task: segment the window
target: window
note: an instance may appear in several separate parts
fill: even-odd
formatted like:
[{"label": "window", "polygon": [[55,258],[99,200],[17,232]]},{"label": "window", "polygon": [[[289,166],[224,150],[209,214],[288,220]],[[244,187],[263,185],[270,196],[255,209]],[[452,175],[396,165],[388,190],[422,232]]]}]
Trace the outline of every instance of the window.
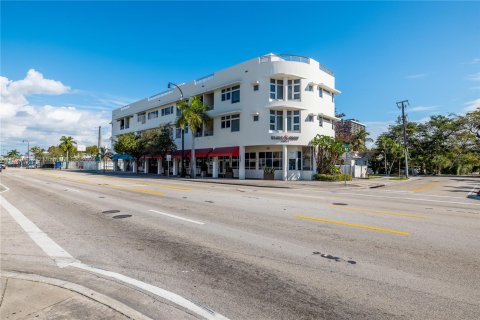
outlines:
[{"label": "window", "polygon": [[253,121],[256,121],[254,122],[259,121],[259,115],[253,115]]},{"label": "window", "polygon": [[181,138],[181,131],[182,131],[181,127],[176,127],[175,130],[175,138]]},{"label": "window", "polygon": [[313,122],[314,120],[314,116],[311,114],[309,114],[306,119],[306,122]]},{"label": "window", "polygon": [[320,128],[321,127],[323,127],[323,118],[321,116],[317,116]]},{"label": "window", "polygon": [[146,113],[145,112],[137,114],[137,122],[142,122],[140,123],[145,124],[146,120]]},{"label": "window", "polygon": [[319,97],[322,98],[323,98],[323,89],[320,87],[318,87]]},{"label": "window", "polygon": [[150,112],[148,114],[148,119],[158,118],[158,110]]},{"label": "window", "polygon": [[313,86],[312,85],[308,85],[306,89],[306,91],[313,91]]},{"label": "window", "polygon": [[176,116],[180,116],[182,113],[181,109],[179,107],[178,109],[178,105],[176,108]]},{"label": "window", "polygon": [[287,131],[300,131],[300,111],[287,111]]},{"label": "window", "polygon": [[284,99],[284,95],[283,80],[270,79],[270,99],[277,100],[282,100]]},{"label": "window", "polygon": [[308,171],[313,170],[313,166],[312,147],[302,147],[302,156],[303,170],[307,170]]},{"label": "window", "polygon": [[168,115],[173,114],[173,106],[169,106],[171,107],[168,107],[161,109],[161,116],[165,116]]},{"label": "window", "polygon": [[235,103],[240,102],[240,86],[238,85],[230,88],[222,89],[221,94],[221,100],[224,101],[231,100],[231,103]]},{"label": "window", "polygon": [[256,169],[256,161],[257,163],[256,153],[254,152],[250,153],[245,153],[245,169]]},{"label": "window", "polygon": [[254,91],[258,91],[259,90],[259,86],[260,85],[257,84],[253,85],[253,89]]},{"label": "window", "polygon": [[126,120],[123,119],[119,120],[120,124],[120,130],[124,130],[125,128],[125,121]]},{"label": "window", "polygon": [[262,169],[266,167],[278,169],[282,169],[282,152],[259,152],[259,165],[260,169]]},{"label": "window", "polygon": [[124,122],[125,125],[124,126],[125,129],[128,129],[129,127],[130,117],[125,117]]},{"label": "window", "polygon": [[300,79],[295,79],[297,80],[288,80],[288,100],[300,100]]},{"label": "window", "polygon": [[223,129],[227,128],[231,128],[231,132],[235,132],[240,131],[240,115],[238,114],[233,114],[235,115],[222,116],[221,119],[221,128]]},{"label": "window", "polygon": [[270,130],[283,130],[283,111],[280,110],[280,111],[271,110],[270,113]]},{"label": "window", "polygon": [[332,102],[334,102],[334,98],[335,94],[332,93],[331,96]]}]

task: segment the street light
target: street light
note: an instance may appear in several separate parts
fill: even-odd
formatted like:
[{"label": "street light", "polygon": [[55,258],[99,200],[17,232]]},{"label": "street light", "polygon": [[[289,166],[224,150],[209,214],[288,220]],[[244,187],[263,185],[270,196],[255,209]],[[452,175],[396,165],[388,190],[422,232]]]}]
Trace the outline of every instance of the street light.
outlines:
[{"label": "street light", "polygon": [[29,169],[30,154],[29,141],[30,140],[22,140],[22,144],[23,143],[27,142],[27,169]]},{"label": "street light", "polygon": [[[184,128],[181,128],[181,142],[182,146],[181,165],[181,177],[185,177],[186,175],[184,160]],[[169,82],[168,85],[168,89],[171,89],[172,86],[176,87],[179,91],[180,92],[181,100],[179,101],[183,101],[184,95],[183,97],[183,93],[180,87],[177,85],[171,82]]]}]

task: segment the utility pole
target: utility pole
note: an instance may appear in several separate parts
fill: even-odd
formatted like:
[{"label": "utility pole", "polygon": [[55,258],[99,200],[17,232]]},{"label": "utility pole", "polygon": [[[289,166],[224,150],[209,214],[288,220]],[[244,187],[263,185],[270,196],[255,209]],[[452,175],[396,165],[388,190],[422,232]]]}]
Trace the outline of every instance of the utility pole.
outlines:
[{"label": "utility pole", "polygon": [[30,159],[30,153],[29,140],[22,140],[23,143],[27,142],[27,167],[25,168],[29,169]]},{"label": "utility pole", "polygon": [[398,108],[402,110],[402,116],[403,136],[404,147],[405,167],[405,177],[407,178],[409,177],[408,168],[408,150],[406,134],[406,121],[405,108],[409,105],[409,101],[408,100],[404,100],[396,103]]},{"label": "utility pole", "polygon": [[98,152],[100,152],[101,142],[101,126],[99,126],[98,129],[98,142],[97,144]]}]

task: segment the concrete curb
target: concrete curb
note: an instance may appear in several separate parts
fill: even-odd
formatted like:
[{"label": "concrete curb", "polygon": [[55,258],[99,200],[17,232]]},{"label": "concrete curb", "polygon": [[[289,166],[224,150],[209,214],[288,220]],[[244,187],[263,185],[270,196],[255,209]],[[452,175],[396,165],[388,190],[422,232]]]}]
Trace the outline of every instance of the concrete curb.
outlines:
[{"label": "concrete curb", "polygon": [[99,303],[131,319],[146,320],[154,320],[120,302],[102,294],[77,284],[66,281],[33,274],[14,272],[1,272],[1,277],[10,278],[35,282],[46,284],[62,288],[74,292]]}]

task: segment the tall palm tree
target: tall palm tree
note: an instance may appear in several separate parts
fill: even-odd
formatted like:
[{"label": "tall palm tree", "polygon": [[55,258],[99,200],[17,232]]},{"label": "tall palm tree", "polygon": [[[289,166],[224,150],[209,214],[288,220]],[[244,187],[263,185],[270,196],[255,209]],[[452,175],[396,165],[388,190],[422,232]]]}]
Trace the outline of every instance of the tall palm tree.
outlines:
[{"label": "tall palm tree", "polygon": [[353,134],[351,140],[352,150],[355,151],[362,151],[366,150],[366,142],[373,142],[372,138],[368,138],[369,134],[368,132],[363,129],[358,131]]},{"label": "tall palm tree", "polygon": [[203,124],[208,123],[210,119],[206,112],[207,111],[207,107],[203,102],[200,97],[197,96],[190,99],[190,101],[183,101],[178,104],[178,107],[181,111],[181,115],[177,118],[176,122],[176,126],[185,129],[186,126],[190,127],[190,129],[192,136],[191,159],[191,177],[195,179],[196,173],[195,143],[195,136],[198,130],[202,130]]},{"label": "tall palm tree", "polygon": [[106,167],[106,161],[111,158],[112,154],[108,150],[106,147],[100,147],[98,154],[99,157],[103,164],[103,173],[105,173]]},{"label": "tall palm tree", "polygon": [[310,143],[317,149],[317,155],[316,159],[317,167],[317,173],[328,174],[333,174],[337,171],[336,169],[336,165],[340,157],[343,152],[343,143],[340,141],[332,137],[318,134],[314,137]]},{"label": "tall palm tree", "polygon": [[73,151],[76,143],[73,138],[74,137],[68,136],[63,136],[60,138],[60,142],[59,147],[65,152],[66,152],[66,167],[68,170],[69,158],[69,153]]},{"label": "tall palm tree", "polygon": [[15,159],[20,158],[20,154],[18,150],[14,149],[12,150],[7,153],[7,157],[10,158],[11,158]]}]

